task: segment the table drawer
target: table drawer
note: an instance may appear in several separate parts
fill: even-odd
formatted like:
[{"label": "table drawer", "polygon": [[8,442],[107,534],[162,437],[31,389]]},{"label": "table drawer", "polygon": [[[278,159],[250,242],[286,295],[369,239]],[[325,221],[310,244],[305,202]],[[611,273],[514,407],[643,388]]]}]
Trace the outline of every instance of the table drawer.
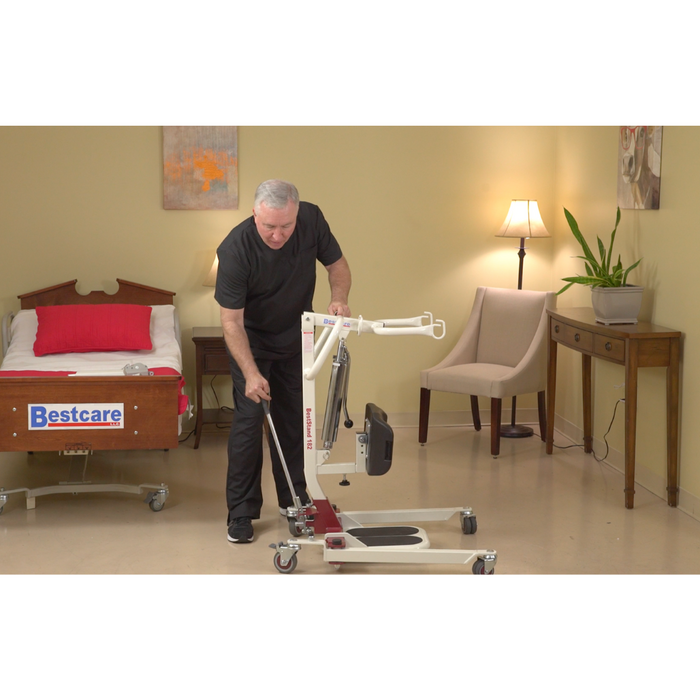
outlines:
[{"label": "table drawer", "polygon": [[596,334],[594,338],[594,351],[595,355],[601,358],[624,363],[625,359],[625,343],[623,340],[612,338],[608,336]]},{"label": "table drawer", "polygon": [[593,352],[593,344],[594,334],[590,332],[566,324],[559,321],[553,320],[551,326],[551,336],[553,340],[583,352]]},{"label": "table drawer", "polygon": [[219,350],[214,350],[209,349],[204,356],[203,370],[206,373],[212,372],[225,373],[229,372],[229,363],[228,356],[225,349]]}]

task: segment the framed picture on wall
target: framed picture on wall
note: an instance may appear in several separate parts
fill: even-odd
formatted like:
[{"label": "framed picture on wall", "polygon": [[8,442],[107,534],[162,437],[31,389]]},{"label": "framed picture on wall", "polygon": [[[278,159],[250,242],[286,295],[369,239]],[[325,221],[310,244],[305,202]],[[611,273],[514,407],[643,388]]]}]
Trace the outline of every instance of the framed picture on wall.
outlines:
[{"label": "framed picture on wall", "polygon": [[619,130],[618,149],[618,206],[622,209],[659,209],[661,168],[662,126],[620,126]]},{"label": "framed picture on wall", "polygon": [[164,209],[211,210],[238,209],[238,183],[237,126],[165,126],[163,130],[163,159]]}]

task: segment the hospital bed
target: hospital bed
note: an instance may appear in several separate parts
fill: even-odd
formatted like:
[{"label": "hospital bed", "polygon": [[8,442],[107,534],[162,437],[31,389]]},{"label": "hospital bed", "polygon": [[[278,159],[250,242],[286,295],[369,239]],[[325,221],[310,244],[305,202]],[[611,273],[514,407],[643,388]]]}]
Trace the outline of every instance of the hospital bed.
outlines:
[{"label": "hospital bed", "polygon": [[[77,292],[75,280],[19,296],[21,311],[7,314],[2,319],[3,362],[0,368],[0,452],[23,452],[57,451],[72,458],[68,482],[36,488],[0,489],[0,514],[9,494],[25,493],[27,509],[33,509],[38,496],[61,493],[119,492],[142,494],[147,491],[146,501],[154,512],[162,509],[169,493],[166,484],[103,484],[84,481],[88,456],[98,450],[167,450],[177,447],[182,416],[189,404],[184,389],[179,321],[171,292],[117,279],[118,289],[113,295],[99,290],[83,295]],[[75,465],[82,466],[82,475],[76,473]]]},{"label": "hospital bed", "polygon": [[[428,313],[410,319],[389,319],[374,321],[330,316],[309,312],[301,316],[303,376],[304,438],[304,473],[311,504],[301,503],[302,494],[296,494],[267,403],[263,404],[273,442],[278,452],[295,503],[286,510],[291,539],[270,545],[275,551],[272,563],[280,573],[291,573],[297,567],[297,555],[302,548],[312,546],[322,550],[324,560],[338,568],[346,562],[381,563],[471,564],[473,574],[493,574],[497,553],[490,549],[433,549],[424,528],[402,523],[446,521],[458,514],[463,535],[473,535],[477,529],[476,516],[470,507],[343,512],[326,497],[318,477],[325,474],[342,474],[345,485],[347,473],[364,473],[370,476],[380,476],[387,473],[393,462],[393,433],[385,412],[373,403],[366,404],[363,426],[355,435],[355,462],[330,463],[331,450],[336,441],[341,412],[344,412],[346,428],[353,427],[347,409],[350,356],[346,341],[350,334],[372,333],[385,336],[421,335],[439,339],[445,336],[445,324]],[[319,438],[317,431],[315,379],[334,349],[326,407]],[[314,332],[323,328],[317,340]]]}]

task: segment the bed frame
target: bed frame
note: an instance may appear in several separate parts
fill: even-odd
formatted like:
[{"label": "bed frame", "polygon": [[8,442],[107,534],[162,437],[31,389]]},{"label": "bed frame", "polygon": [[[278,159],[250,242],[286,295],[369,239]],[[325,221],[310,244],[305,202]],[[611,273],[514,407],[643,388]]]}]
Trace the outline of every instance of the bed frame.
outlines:
[{"label": "bed frame", "polygon": [[[92,376],[0,377],[0,452],[58,451],[72,456],[88,454],[96,450],[124,450],[169,449],[178,447],[178,401],[180,376]],[[124,430],[86,430],[76,429],[37,431],[28,429],[28,405],[35,403],[124,403]],[[77,292],[75,280],[19,296],[22,311],[50,305],[115,303],[150,305],[172,304],[175,293],[118,279],[118,291],[112,294],[97,290],[83,296]],[[88,491],[130,491],[139,493],[143,488],[153,486],[96,485],[85,482],[86,488],[52,486],[27,492],[27,508],[34,508],[34,496],[49,493]],[[161,510],[168,489],[161,484],[156,495],[149,502],[153,510]],[[0,513],[7,498],[2,496],[12,492],[0,490]]]}]

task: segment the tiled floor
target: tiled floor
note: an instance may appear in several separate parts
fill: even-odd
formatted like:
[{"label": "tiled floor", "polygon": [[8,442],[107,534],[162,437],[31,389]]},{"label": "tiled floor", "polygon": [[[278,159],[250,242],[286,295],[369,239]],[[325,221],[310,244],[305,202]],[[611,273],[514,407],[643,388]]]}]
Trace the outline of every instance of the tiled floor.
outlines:
[{"label": "tiled floor", "polygon": [[[226,539],[224,494],[226,433],[208,432],[195,452],[192,438],[171,452],[97,454],[91,458],[88,479],[123,483],[166,482],[171,492],[162,512],[152,512],[139,496],[128,494],[53,495],[37,498],[35,510],[26,510],[23,495],[10,495],[0,518],[0,562],[3,632],[0,647],[9,686],[55,692],[57,679],[69,676],[72,697],[90,697],[107,682],[113,695],[134,697],[230,694],[263,696],[320,685],[343,697],[397,695],[409,698],[485,689],[499,697],[517,697],[527,685],[541,697],[557,698],[583,695],[655,697],[667,690],[668,673],[620,673],[619,668],[638,668],[646,653],[659,671],[673,664],[675,688],[695,686],[692,661],[678,662],[678,645],[657,643],[682,611],[681,629],[696,625],[694,576],[612,576],[608,574],[697,574],[700,570],[700,523],[642,488],[637,489],[635,510],[624,509],[622,475],[573,447],[548,457],[539,438],[504,440],[499,460],[489,455],[489,428],[479,433],[467,428],[431,428],[429,444],[419,447],[415,429],[395,429],[394,466],[383,477],[352,476],[350,486],[339,486],[340,476],[321,477],[327,496],[343,510],[472,506],[479,522],[476,535],[462,535],[458,515],[445,522],[424,525],[434,548],[497,550],[496,577],[472,576],[470,565],[345,564],[339,569],[323,562],[320,547],[302,547],[293,575],[277,574],[269,544],[289,538],[287,522],[278,513],[267,464],[264,482],[266,501],[253,544],[232,545]],[[0,454],[0,488],[44,486],[67,478],[68,459],[52,454]],[[332,461],[354,461],[353,431],[342,431]]]},{"label": "tiled floor", "polygon": [[[639,486],[633,511],[623,508],[623,475],[576,448],[545,454],[544,445],[538,438],[503,440],[501,457],[492,460],[489,453],[489,428],[478,433],[468,428],[431,428],[428,445],[419,447],[415,429],[396,429],[393,467],[384,477],[350,476],[351,486],[339,486],[339,476],[323,476],[320,480],[331,501],[346,511],[385,509],[472,506],[477,517],[478,532],[463,536],[457,515],[444,523],[424,524],[433,548],[497,550],[496,574],[700,574],[700,523]],[[26,510],[23,494],[10,495],[0,518],[0,574],[268,574],[277,576],[268,545],[290,537],[286,520],[279,515],[267,464],[264,482],[266,501],[251,544],[233,545],[226,540],[224,492],[226,431],[206,432],[197,451],[191,438],[171,452],[118,452],[92,455],[87,476],[94,481],[167,484],[171,493],[162,512],[152,512],[139,495],[113,493],[45,496],[37,498],[35,510]],[[320,548],[306,547],[299,554],[295,576],[319,574],[336,577],[357,574],[471,574],[471,565],[344,564],[339,570],[323,562]],[[67,478],[68,458],[51,453],[0,455],[0,488],[35,487]],[[354,461],[353,431],[342,430],[331,461]],[[558,434],[556,443],[567,443]]]}]

